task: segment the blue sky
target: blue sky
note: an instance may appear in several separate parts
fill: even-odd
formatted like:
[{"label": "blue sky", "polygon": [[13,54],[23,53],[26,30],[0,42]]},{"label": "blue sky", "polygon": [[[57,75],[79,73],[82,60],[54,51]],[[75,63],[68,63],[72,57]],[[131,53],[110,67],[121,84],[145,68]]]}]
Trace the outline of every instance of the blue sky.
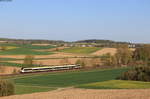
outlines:
[{"label": "blue sky", "polygon": [[40,39],[59,40],[72,41],[84,39],[106,39],[119,41],[142,42],[146,43],[150,43],[150,0],[12,0],[12,2],[0,2],[0,37],[15,38],[36,39]]}]

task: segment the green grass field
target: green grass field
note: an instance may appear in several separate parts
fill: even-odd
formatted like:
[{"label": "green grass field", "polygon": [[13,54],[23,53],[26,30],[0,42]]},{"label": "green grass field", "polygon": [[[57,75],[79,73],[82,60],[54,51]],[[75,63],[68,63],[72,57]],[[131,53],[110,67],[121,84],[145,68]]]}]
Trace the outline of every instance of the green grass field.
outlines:
[{"label": "green grass field", "polygon": [[57,89],[56,88],[46,87],[38,86],[34,86],[20,85],[16,85],[15,87],[16,91],[15,89],[15,94],[25,94],[39,92],[45,92],[53,90]]},{"label": "green grass field", "polygon": [[0,58],[0,61],[11,61],[20,60],[24,60],[22,59],[10,58]]},{"label": "green grass field", "polygon": [[109,80],[111,81],[107,81],[94,83],[85,84],[77,86],[79,88],[94,89],[146,89],[150,88],[150,82],[146,82],[134,81],[130,81],[116,80]]},{"label": "green grass field", "polygon": [[7,66],[8,66],[21,67],[25,66],[24,65],[24,64],[15,63],[9,62],[0,62],[0,65]]},{"label": "green grass field", "polygon": [[[24,58],[0,58],[0,61],[11,61],[24,60]],[[64,59],[65,57],[51,57],[49,58],[34,58],[34,60],[41,60],[54,59]],[[79,58],[79,57],[73,56],[75,57],[66,57],[68,58]],[[86,57],[87,58],[94,58],[96,57],[91,57],[93,56],[89,57],[91,56],[88,57]],[[81,58],[85,58],[84,57],[80,57]]]},{"label": "green grass field", "polygon": [[112,69],[100,70],[102,69],[94,70],[90,70],[86,71],[80,70],[81,71],[76,71],[53,73],[54,72],[43,74],[37,74],[33,75],[19,76],[9,77],[6,79],[12,80],[15,84],[15,89],[16,94],[24,94],[36,92],[43,92],[53,90],[58,88],[74,86],[77,86],[81,84],[86,84],[90,83],[101,82],[111,80],[113,80],[119,75],[123,72],[129,69],[127,68],[122,68],[118,69]]},{"label": "green grass field", "polygon": [[51,52],[46,52],[36,51],[29,49],[21,48],[18,48],[14,49],[3,51],[0,52],[0,55],[48,55],[53,53]]},{"label": "green grass field", "polygon": [[[27,65],[19,63],[7,62],[0,62],[0,65],[7,66],[20,67],[25,67]],[[34,64],[33,63],[33,67],[36,67],[40,65]]]},{"label": "green grass field", "polygon": [[47,49],[54,48],[54,46],[49,46],[51,45],[45,46],[37,46],[29,44],[1,44],[1,46],[10,46],[13,48],[11,49],[7,49],[4,51],[0,51],[0,55],[47,55],[52,54],[52,52],[40,51],[35,51],[38,50]]},{"label": "green grass field", "polygon": [[12,46],[5,46],[6,48],[6,50],[15,49],[18,47]]},{"label": "green grass field", "polygon": [[67,48],[59,51],[63,52],[70,53],[85,54],[89,54],[97,51],[101,49],[102,48],[92,47],[70,47],[72,48]]},{"label": "green grass field", "polygon": [[70,87],[72,86],[80,88],[95,89],[139,89],[150,88],[150,83],[144,82],[131,81],[127,81],[115,80],[121,73],[128,70],[128,68],[119,68],[117,69],[107,69],[101,70],[103,69],[91,70],[86,71],[82,70],[78,71],[58,72],[54,72],[43,74],[28,75],[20,76],[8,77],[7,79],[14,81],[16,90],[16,94],[24,94],[38,92],[43,92],[58,89],[56,88]]},{"label": "green grass field", "polygon": [[15,83],[17,84],[26,85],[42,86],[57,87],[64,87],[73,86],[81,84],[85,84],[90,83],[103,81],[112,80],[114,79],[124,71],[128,70],[126,68],[122,68],[120,69],[116,69],[102,70],[98,70],[82,71],[69,72],[59,73],[51,73],[39,75],[26,76],[13,78]]},{"label": "green grass field", "polygon": [[55,47],[50,45],[46,46],[38,46],[30,44],[12,44],[14,43],[10,44],[4,43],[6,44],[1,44],[1,46],[8,46],[20,48],[33,49],[39,50],[42,49],[46,49],[55,48]]}]

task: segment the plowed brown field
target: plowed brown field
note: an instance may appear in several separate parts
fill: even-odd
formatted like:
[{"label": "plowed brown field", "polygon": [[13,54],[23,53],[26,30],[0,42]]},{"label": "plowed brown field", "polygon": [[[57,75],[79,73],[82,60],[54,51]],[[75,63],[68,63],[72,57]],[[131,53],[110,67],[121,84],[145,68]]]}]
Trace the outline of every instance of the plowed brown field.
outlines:
[{"label": "plowed brown field", "polygon": [[[69,57],[73,57],[84,56],[86,55],[81,55],[69,53],[57,52],[57,53],[50,55],[34,55],[35,58],[56,58]],[[14,58],[18,59],[23,58],[26,56],[24,55],[0,55],[0,58]]]},{"label": "plowed brown field", "polygon": [[3,99],[150,99],[150,91],[149,89],[135,90],[137,89],[125,90],[102,90],[86,89],[68,89],[64,90],[58,90],[49,92],[37,93],[22,95],[17,95],[0,98]]},{"label": "plowed brown field", "polygon": [[16,73],[21,69],[17,67],[5,66],[1,66],[0,69],[0,75],[9,74],[13,74],[15,72]]},{"label": "plowed brown field", "polygon": [[[45,59],[43,60],[34,60],[33,64],[34,63],[35,64],[48,65],[64,65],[66,63],[64,59]],[[83,58],[67,58],[67,64],[75,64],[77,60],[82,60]],[[91,60],[93,59],[91,58],[84,58],[84,62],[85,61],[89,66],[92,65]],[[15,61],[6,61],[8,62],[15,63],[19,63],[23,64],[24,61],[22,60],[19,60]],[[98,61],[96,61],[100,63],[102,62]]]},{"label": "plowed brown field", "polygon": [[103,55],[109,53],[112,55],[114,55],[116,53],[117,49],[115,48],[104,48],[100,50],[93,53],[91,54],[94,55],[99,55],[97,56]]}]

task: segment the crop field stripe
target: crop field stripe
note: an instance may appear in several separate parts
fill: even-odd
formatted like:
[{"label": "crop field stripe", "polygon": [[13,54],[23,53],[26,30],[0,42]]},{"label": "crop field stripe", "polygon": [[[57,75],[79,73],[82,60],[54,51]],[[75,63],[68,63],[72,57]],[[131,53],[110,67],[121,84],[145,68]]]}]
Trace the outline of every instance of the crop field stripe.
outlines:
[{"label": "crop field stripe", "polygon": [[91,73],[89,72],[99,72],[97,71],[101,72],[103,71],[107,71],[111,70],[109,71],[114,70],[120,70],[120,69],[124,70],[128,70],[130,68],[123,67],[121,68],[117,68],[103,69],[92,69],[88,70],[84,69],[86,70],[83,69],[72,71],[60,72],[62,71],[58,72],[60,71],[56,72],[47,72],[39,74],[34,73],[36,74],[28,74],[28,73],[24,75],[18,75],[13,77],[12,75],[10,78],[8,76],[8,79],[12,79],[24,78],[28,77],[26,78],[30,77],[39,76],[50,75],[48,74],[53,75],[57,75],[61,74],[59,75],[64,74],[69,74],[78,73],[82,72],[82,73],[87,72]]},{"label": "crop field stripe", "polygon": [[[7,62],[0,62],[1,65],[7,66],[20,67],[26,66],[23,64],[19,63]],[[36,67],[36,64],[32,64],[35,65]]]},{"label": "crop field stripe", "polygon": [[91,47],[70,47],[72,48],[67,48],[59,51],[61,52],[74,53],[81,54],[89,54],[97,51],[102,49],[103,48]]},{"label": "crop field stripe", "polygon": [[16,84],[20,84],[33,85],[43,86],[56,87],[63,87],[72,86],[76,85],[89,83],[103,81],[112,80],[116,78],[119,74],[128,69],[123,68],[125,69],[120,69],[104,70],[103,71],[99,70],[99,71],[97,70],[85,72],[81,71],[83,72],[77,72],[63,73],[47,74],[32,76],[26,76],[19,78],[15,78],[14,80]]},{"label": "crop field stripe", "polygon": [[53,90],[56,90],[58,88],[50,87],[36,86],[20,85],[16,84],[18,85],[15,85],[15,94],[25,94],[39,92],[45,92]]},{"label": "crop field stripe", "polygon": [[85,84],[77,86],[75,87],[79,88],[92,89],[149,89],[150,87],[150,82],[135,81],[131,81],[121,80],[112,80],[108,81],[100,82]]},{"label": "crop field stripe", "polygon": [[31,49],[19,48],[17,48],[15,49],[3,51],[0,52],[0,55],[48,55],[53,53],[51,52],[47,52],[35,51]]},{"label": "crop field stripe", "polygon": [[[59,59],[72,58],[101,58],[101,57],[87,56],[86,57],[84,56],[85,57],[79,56],[75,57],[77,56],[73,57],[56,57],[52,58],[54,57],[46,58],[34,58],[34,60],[41,60],[54,59]],[[0,58],[0,61],[11,61],[24,60],[24,58]]]},{"label": "crop field stripe", "polygon": [[43,88],[58,88],[60,87],[51,87],[47,86],[47,87],[46,86],[42,86],[30,85],[26,85],[17,83],[17,86],[22,86],[26,87],[26,86],[30,87]]},{"label": "crop field stripe", "polygon": [[15,44],[11,43],[13,44],[0,44],[3,46],[9,46],[22,48],[33,49],[40,49],[38,50],[43,49],[47,49],[54,48],[56,47],[51,45],[43,46],[38,46],[30,44]]},{"label": "crop field stripe", "polygon": [[37,50],[48,49],[55,48],[55,47],[50,45],[46,46],[36,46],[29,44],[1,44],[1,46],[7,46],[5,47],[9,46],[14,47],[13,49],[9,49],[4,51],[0,51],[0,55],[45,55],[54,54],[52,52],[36,51]]},{"label": "crop field stripe", "polygon": [[124,71],[128,70],[128,68],[120,68],[116,69],[98,69],[97,71],[97,69],[85,71],[85,70],[72,71],[64,72],[54,72],[42,74],[35,75],[31,74],[22,76],[19,75],[19,76],[5,78],[3,79],[13,80],[16,86],[16,94],[25,94],[37,92],[44,92],[57,89],[60,88],[64,88],[74,86],[78,86],[78,85],[91,83],[100,82],[111,80],[113,80]]}]

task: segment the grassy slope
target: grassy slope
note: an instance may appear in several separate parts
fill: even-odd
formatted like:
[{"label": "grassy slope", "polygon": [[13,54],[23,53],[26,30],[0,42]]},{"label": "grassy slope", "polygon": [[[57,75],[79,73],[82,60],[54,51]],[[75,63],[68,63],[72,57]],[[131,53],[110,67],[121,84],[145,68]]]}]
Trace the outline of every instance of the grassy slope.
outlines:
[{"label": "grassy slope", "polygon": [[115,78],[123,72],[127,70],[129,68],[121,68],[119,69],[114,69],[98,70],[80,71],[69,72],[51,73],[42,74],[34,75],[19,76],[9,77],[6,79],[14,80],[15,84],[16,92],[15,90],[16,94],[24,94],[38,92],[43,92],[53,90],[57,88],[62,87],[76,86],[81,88],[98,89],[128,89],[133,88],[137,89],[144,88],[150,88],[150,83],[146,82],[128,81],[114,80]]},{"label": "grassy slope", "polygon": [[[24,58],[0,58],[0,61],[17,61],[17,60],[24,60]],[[47,59],[64,59],[64,57],[50,57],[50,58],[34,58],[34,60],[47,60]],[[67,57],[67,58],[79,58],[79,57],[73,56],[73,57],[70,56],[70,57]],[[86,57],[86,58],[94,58],[91,56],[91,57],[90,56]],[[80,58],[85,58],[85,57],[80,57]],[[95,57],[94,57],[95,58]]]},{"label": "grassy slope", "polygon": [[[22,67],[24,67],[26,65],[24,64],[17,63],[9,62],[0,62],[0,65],[7,66]],[[38,66],[37,64],[33,64],[33,67]]]},{"label": "grassy slope", "polygon": [[150,88],[150,82],[146,82],[134,81],[130,81],[116,80],[109,80],[111,81],[107,81],[94,83],[85,84],[77,86],[77,87],[81,88],[94,89],[143,89]]},{"label": "grassy slope", "polygon": [[39,92],[44,92],[54,90],[57,88],[44,87],[36,86],[32,86],[20,85],[16,85],[15,87],[16,91],[15,89],[15,94],[25,94]]},{"label": "grassy slope", "polygon": [[8,66],[21,67],[25,66],[24,65],[24,64],[15,63],[9,62],[0,62],[0,65],[7,66]]},{"label": "grassy slope", "polygon": [[0,61],[11,61],[20,60],[24,60],[22,59],[10,58],[0,58]]},{"label": "grassy slope", "polygon": [[13,49],[9,49],[5,51],[0,51],[0,55],[23,55],[21,54],[26,55],[44,55],[53,54],[50,52],[42,52],[40,51],[41,52],[37,51],[34,50],[47,49],[54,48],[54,46],[49,46],[51,45],[47,46],[36,46],[29,44],[22,44],[24,45],[18,44],[3,44],[0,46],[11,46],[15,48]]},{"label": "grassy slope", "polygon": [[92,47],[70,47],[72,48],[67,48],[60,51],[63,52],[72,53],[83,54],[89,54],[97,51],[101,49],[102,48]]},{"label": "grassy slope", "polygon": [[6,50],[15,49],[18,47],[12,46],[6,46]]},{"label": "grassy slope", "polygon": [[11,77],[6,78],[14,81],[15,85],[15,93],[18,94],[27,94],[37,92],[43,92],[53,90],[58,88],[61,87],[77,86],[81,84],[84,84],[98,82],[110,80],[116,79],[115,78],[122,73],[122,72],[127,70],[127,68],[123,68],[119,69],[115,69],[101,70],[102,69],[97,70],[81,71],[74,71],[66,72],[54,73],[50,73],[34,75],[19,76]]},{"label": "grassy slope", "polygon": [[55,47],[50,45],[46,46],[37,46],[29,44],[15,44],[11,43],[13,44],[1,44],[1,46],[9,46],[22,48],[33,49],[39,50],[42,49],[46,49],[55,48]]},{"label": "grassy slope", "polygon": [[124,68],[121,69],[117,69],[103,70],[98,70],[86,71],[74,72],[58,73],[52,73],[39,75],[33,76],[25,76],[20,78],[20,77],[18,78],[14,78],[15,83],[17,84],[30,85],[43,86],[56,87],[60,87],[75,86],[75,85],[91,83],[103,81],[112,80],[114,79],[124,71],[128,70]]},{"label": "grassy slope", "polygon": [[14,49],[3,51],[0,52],[0,55],[44,55],[53,54],[50,52],[40,52],[42,51],[38,52],[40,51],[36,51],[29,49],[21,48],[17,48],[15,49]]}]

